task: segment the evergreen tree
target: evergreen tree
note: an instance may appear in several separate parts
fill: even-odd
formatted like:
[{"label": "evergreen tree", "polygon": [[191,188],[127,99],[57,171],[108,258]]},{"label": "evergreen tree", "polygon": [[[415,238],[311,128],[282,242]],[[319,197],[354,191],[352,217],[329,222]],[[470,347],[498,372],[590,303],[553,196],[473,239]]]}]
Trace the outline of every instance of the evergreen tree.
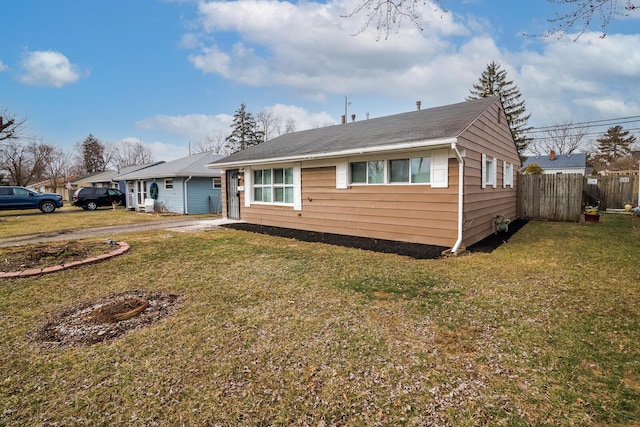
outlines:
[{"label": "evergreen tree", "polygon": [[232,133],[226,138],[227,146],[232,152],[240,151],[264,141],[264,133],[258,129],[256,121],[252,114],[246,111],[246,106],[243,102],[240,107],[236,112],[231,126],[233,129]]},{"label": "evergreen tree", "polygon": [[80,160],[83,168],[86,173],[91,173],[104,171],[108,162],[105,151],[105,146],[91,134],[80,144]]},{"label": "evergreen tree", "polygon": [[526,110],[525,101],[521,99],[522,96],[518,88],[513,82],[507,79],[506,71],[502,70],[499,63],[492,61],[483,72],[478,83],[474,85],[467,100],[483,98],[493,96],[499,96],[502,102],[509,126],[519,154],[523,159],[523,153],[532,139],[524,134],[532,128],[527,124],[531,114],[526,114]]},{"label": "evergreen tree", "polygon": [[609,169],[613,165],[624,163],[624,159],[631,157],[632,144],[636,141],[636,137],[627,130],[623,130],[622,126],[618,125],[609,128],[602,138],[597,139],[597,153],[594,158],[597,169]]}]

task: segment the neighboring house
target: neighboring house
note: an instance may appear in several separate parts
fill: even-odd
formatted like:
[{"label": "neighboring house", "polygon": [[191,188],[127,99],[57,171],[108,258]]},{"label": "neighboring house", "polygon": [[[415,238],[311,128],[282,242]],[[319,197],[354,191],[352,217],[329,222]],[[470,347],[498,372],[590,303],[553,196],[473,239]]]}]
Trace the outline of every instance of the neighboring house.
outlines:
[{"label": "neighboring house", "polygon": [[223,169],[224,213],[226,217],[255,224],[449,247],[453,253],[494,233],[504,219],[515,220],[517,213],[517,172],[521,165],[500,99],[492,97],[385,117],[286,134],[214,162],[209,167]]},{"label": "neighboring house", "polygon": [[71,185],[70,181],[79,178],[78,174],[73,176],[65,177],[60,179],[58,183],[56,183],[52,180],[47,180],[32,184],[26,187],[41,193],[55,193],[63,195],[63,200],[69,201],[73,193],[70,194]]},{"label": "neighboring house", "polygon": [[72,200],[71,199],[76,190],[80,188],[87,187],[93,187],[92,180],[95,179],[101,180],[103,176],[107,176],[113,172],[111,171],[102,171],[100,172],[95,172],[78,177],[67,182],[65,186],[68,193],[68,200]]},{"label": "neighboring house", "polygon": [[146,168],[164,163],[164,161],[160,161],[158,162],[149,163],[141,165],[136,165],[124,167],[117,170],[109,170],[104,173],[91,178],[86,181],[91,185],[89,186],[98,187],[114,188],[118,189],[124,193],[126,192],[126,185],[124,181],[120,179],[120,176],[126,175]]},{"label": "neighboring house", "polygon": [[544,174],[569,174],[578,173],[583,175],[587,174],[586,153],[556,154],[552,150],[548,156],[532,156],[528,157],[522,166],[522,171],[531,164],[536,163],[542,168]]},{"label": "neighboring house", "polygon": [[208,164],[221,158],[222,156],[208,152],[196,154],[129,173],[117,175],[117,179],[126,182],[127,209],[146,210],[150,202],[155,211],[188,214],[216,213],[221,211],[221,171],[208,168]]}]

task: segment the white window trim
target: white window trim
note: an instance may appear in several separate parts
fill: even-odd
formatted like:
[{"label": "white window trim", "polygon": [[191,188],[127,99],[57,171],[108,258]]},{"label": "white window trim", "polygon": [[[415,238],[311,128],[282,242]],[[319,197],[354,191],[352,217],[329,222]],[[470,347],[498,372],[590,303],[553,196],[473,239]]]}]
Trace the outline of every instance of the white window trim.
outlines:
[{"label": "white window trim", "polygon": [[[245,207],[250,207],[252,204],[270,206],[283,206],[292,207],[296,210],[302,210],[301,179],[301,168],[300,164],[289,165],[256,167],[254,169],[246,168],[244,172]],[[253,180],[253,172],[257,170],[289,169],[290,167],[292,171],[293,184],[288,184],[283,187],[288,187],[293,188],[293,203],[277,202],[272,201],[268,202],[257,201],[253,200],[254,187]],[[272,175],[272,183],[269,187],[273,188],[273,172]]]},{"label": "white window trim", "polygon": [[[222,187],[222,178],[220,177],[213,177],[212,180],[212,187],[214,190],[223,188]],[[217,182],[219,186],[217,188],[216,186],[216,182]]]},{"label": "white window trim", "polygon": [[[481,179],[482,184],[481,187],[486,188],[488,184],[493,188],[497,188],[497,167],[496,169],[497,162],[497,158],[489,158],[486,154],[482,154],[482,158]],[[487,174],[486,168],[488,159],[491,163],[491,167],[489,179],[487,181],[485,178]]]},{"label": "white window trim", "polygon": [[503,188],[504,188],[508,187],[513,188],[513,165],[512,163],[508,163],[505,161],[503,161]]},{"label": "white window trim", "polygon": [[[351,186],[371,186],[376,185],[399,186],[409,185],[414,186],[430,186],[433,188],[448,188],[448,149],[429,152],[421,155],[411,154],[401,157],[378,158],[365,160],[350,160],[336,164],[336,189],[345,189]],[[409,160],[422,157],[427,157],[431,159],[430,170],[430,182],[426,183],[406,182],[391,182],[389,178],[389,162],[395,160]],[[351,182],[350,167],[350,163],[367,163],[371,161],[384,161],[384,182],[380,183],[357,183]]]},{"label": "white window trim", "polygon": [[253,193],[253,171],[251,168],[247,167],[244,172],[244,177],[243,181],[244,185],[244,201],[245,207],[250,207],[251,205]]},{"label": "white window trim", "polygon": [[164,181],[164,189],[167,190],[173,190],[174,188],[174,182],[173,178],[165,178]]}]

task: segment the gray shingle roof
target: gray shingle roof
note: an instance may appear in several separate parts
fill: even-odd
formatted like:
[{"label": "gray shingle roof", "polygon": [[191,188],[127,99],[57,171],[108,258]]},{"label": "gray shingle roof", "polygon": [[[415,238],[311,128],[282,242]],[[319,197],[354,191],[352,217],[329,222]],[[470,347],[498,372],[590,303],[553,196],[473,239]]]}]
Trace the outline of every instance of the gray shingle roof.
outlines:
[{"label": "gray shingle roof", "polygon": [[94,178],[87,180],[89,182],[94,183],[105,182],[118,181],[120,176],[159,164],[164,163],[164,161],[160,161],[141,165],[128,166],[121,168],[119,172],[115,170],[105,171],[105,173]]},{"label": "gray shingle roof", "polygon": [[131,180],[161,178],[186,177],[190,176],[197,177],[211,177],[219,175],[222,172],[218,169],[211,169],[207,167],[208,164],[222,158],[223,156],[209,152],[195,154],[153,166],[124,175],[117,176],[119,180]]},{"label": "gray shingle roof", "polygon": [[522,167],[526,168],[529,164],[536,163],[543,169],[557,169],[580,168],[586,168],[586,153],[574,153],[569,155],[557,154],[555,156],[555,160],[550,160],[550,156],[531,156],[527,158]]},{"label": "gray shingle roof", "polygon": [[487,109],[494,103],[499,101],[499,97],[490,97],[438,107],[344,124],[302,131],[283,135],[266,142],[235,153],[212,164],[220,164],[248,162],[264,160],[295,158],[303,156],[322,156],[354,149],[369,149],[417,141],[426,141],[457,137]]}]

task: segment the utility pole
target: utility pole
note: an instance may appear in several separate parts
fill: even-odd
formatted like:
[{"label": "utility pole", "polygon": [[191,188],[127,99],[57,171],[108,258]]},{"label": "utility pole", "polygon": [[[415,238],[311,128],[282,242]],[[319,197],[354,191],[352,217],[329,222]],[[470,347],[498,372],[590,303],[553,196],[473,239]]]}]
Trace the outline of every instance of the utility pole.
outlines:
[{"label": "utility pole", "polygon": [[345,108],[344,106],[345,112],[343,118],[343,124],[349,123],[348,122],[348,105],[352,104],[350,103],[352,102],[348,102],[347,96],[345,96]]}]

